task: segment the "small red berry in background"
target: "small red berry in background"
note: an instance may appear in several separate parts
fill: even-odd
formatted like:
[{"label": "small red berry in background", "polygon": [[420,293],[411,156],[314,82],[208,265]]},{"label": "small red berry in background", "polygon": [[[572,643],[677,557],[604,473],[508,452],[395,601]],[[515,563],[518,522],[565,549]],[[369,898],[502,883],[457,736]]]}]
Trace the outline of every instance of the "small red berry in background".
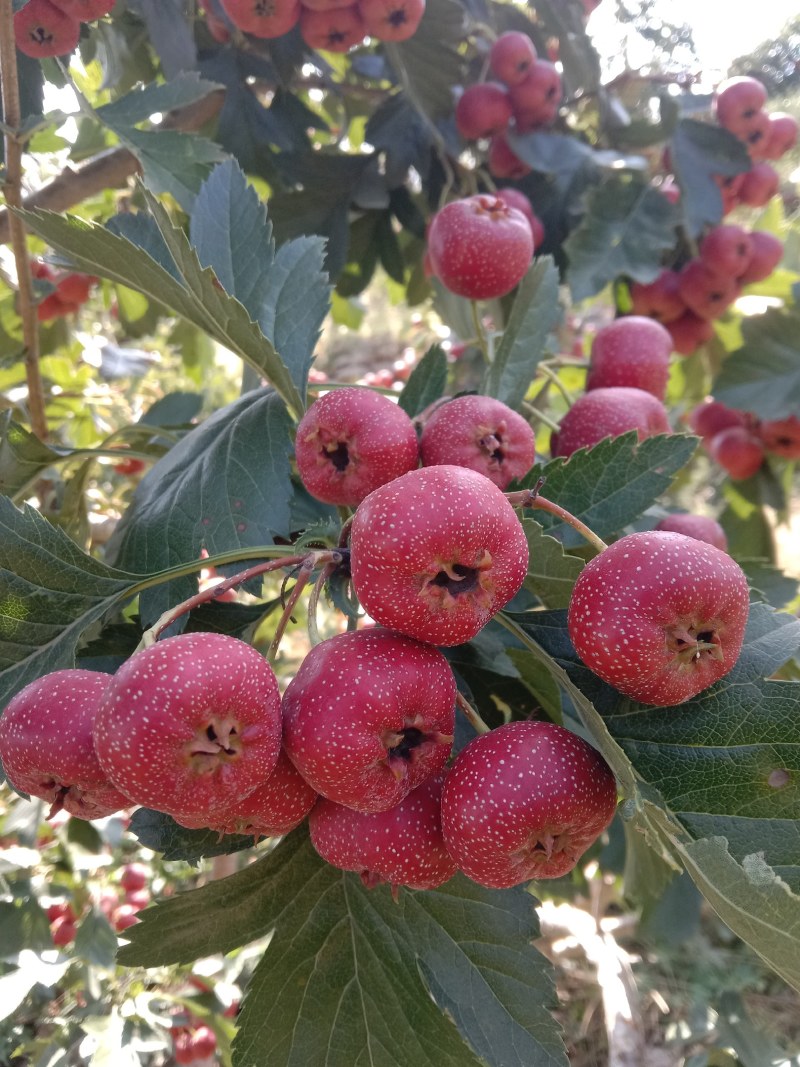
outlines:
[{"label": "small red berry in background", "polygon": [[366,28],[358,6],[354,5],[325,11],[314,11],[303,9],[300,16],[300,32],[305,43],[312,49],[343,53],[361,42],[366,34]]},{"label": "small red berry in background", "polygon": [[598,388],[619,386],[636,388],[650,393],[662,402],[665,398],[672,342],[669,332],[659,322],[640,316],[628,316],[619,319],[598,331],[592,343],[590,366],[586,383],[587,392]]},{"label": "small red berry in background", "polygon": [[761,422],[757,428],[756,432],[763,442],[766,450],[785,459],[795,460],[800,458],[800,419],[796,416],[789,416],[788,418]]},{"label": "small red berry in background", "polygon": [[52,0],[55,5],[68,14],[82,22],[91,22],[108,14],[115,8],[116,0]]},{"label": "small red berry in background", "polygon": [[497,188],[496,196],[510,207],[515,208],[524,214],[530,226],[535,251],[543,243],[545,236],[545,231],[543,223],[535,213],[528,197],[520,191],[511,187]]},{"label": "small red berry in background", "polygon": [[505,87],[495,82],[484,82],[467,87],[459,99],[455,111],[455,122],[460,135],[467,140],[477,140],[491,137],[504,131],[511,119],[513,113],[511,99]]},{"label": "small red berry in background", "polygon": [[531,880],[557,878],[571,871],[581,856],[611,823],[618,803],[615,776],[598,752],[582,739],[557,724],[537,722],[510,722],[472,740],[458,755],[446,779],[442,797],[442,830],[447,847],[459,868],[476,883],[493,888],[506,888]]},{"label": "small red berry in background", "polygon": [[531,67],[537,58],[536,49],[530,37],[520,31],[509,31],[500,35],[493,44],[490,51],[489,60],[492,73],[507,86],[516,85],[524,81]]},{"label": "small red berry in background", "polygon": [[702,541],[676,533],[655,531],[624,536],[589,562],[579,576],[573,589],[568,614],[568,632],[581,660],[596,674],[622,693],[642,703],[659,706],[679,705],[731,672],[740,654],[749,608],[749,590],[744,572],[726,553]]},{"label": "small red berry in background", "polygon": [[497,196],[480,194],[475,196],[452,202],[436,213],[431,221],[428,234],[428,248],[434,272],[446,288],[458,295],[477,300],[492,299],[506,294],[518,284],[527,271],[533,255],[533,240],[530,227],[525,216],[514,208],[510,208]]},{"label": "small red berry in background", "polygon": [[77,19],[49,0],[29,0],[25,7],[14,14],[13,21],[16,46],[23,53],[33,58],[43,58],[70,54],[77,46],[80,35],[80,24]]},{"label": "small red berry in background", "polygon": [[615,437],[632,430],[637,430],[640,441],[655,434],[672,432],[664,404],[651,393],[638,388],[624,387],[604,387],[594,389],[579,397],[562,419],[558,431],[551,436],[551,453],[553,457],[560,456],[569,457],[577,450],[594,446],[606,437]]},{"label": "small red berry in background", "polygon": [[717,521],[709,517],[700,515],[684,513],[675,513],[660,520],[656,526],[656,530],[678,533],[710,544],[722,551],[727,551],[728,547],[727,538],[723,529]]},{"label": "small red berry in background", "polygon": [[359,0],[358,6],[364,25],[366,34],[378,40],[386,42],[399,42],[407,40],[416,33],[425,11],[425,0]]},{"label": "small red berry in background", "polygon": [[708,443],[708,454],[736,480],[744,480],[756,474],[763,465],[765,452],[763,442],[754,432],[743,426],[733,426],[722,430],[711,437]]}]

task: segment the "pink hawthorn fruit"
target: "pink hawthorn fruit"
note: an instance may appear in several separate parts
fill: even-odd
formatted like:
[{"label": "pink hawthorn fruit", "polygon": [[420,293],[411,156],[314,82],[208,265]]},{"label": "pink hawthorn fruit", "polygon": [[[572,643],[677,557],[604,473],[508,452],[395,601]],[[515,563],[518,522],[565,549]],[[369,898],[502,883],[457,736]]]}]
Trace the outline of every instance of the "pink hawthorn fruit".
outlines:
[{"label": "pink hawthorn fruit", "polygon": [[287,688],[283,698],[284,744],[286,753],[309,785],[327,799],[359,811],[384,811],[400,802],[411,790],[444,767],[452,748],[456,694],[455,678],[444,656],[436,649],[393,632],[377,628],[337,635],[313,647]]},{"label": "pink hawthorn fruit", "polygon": [[690,310],[686,310],[681,316],[665,325],[670,334],[674,351],[682,356],[691,356],[699,346],[708,342],[714,337],[714,329],[712,323],[707,319],[700,317]]},{"label": "pink hawthorn fruit", "polygon": [[535,458],[535,435],[528,422],[501,401],[482,395],[465,395],[437,406],[425,423],[420,439],[420,452],[424,466],[450,464],[475,470],[487,477],[501,489],[507,488],[511,481],[523,477],[533,465]]},{"label": "pink hawthorn fruit", "polygon": [[575,582],[568,613],[568,632],[579,656],[592,671],[622,693],[644,704],[671,706],[685,702],[729,673],[739,657],[748,615],[749,599],[747,579],[728,554],[702,541],[676,533],[657,531],[624,536],[588,563]]},{"label": "pink hawthorn fruit", "polygon": [[527,271],[533,255],[533,240],[529,224],[522,213],[507,206],[497,195],[479,194],[474,196],[451,202],[433,216],[428,230],[428,249],[435,274],[449,291],[474,300],[486,300],[502,296],[519,283]]},{"label": "pink hawthorn fruit", "polygon": [[442,831],[447,848],[458,866],[473,881],[491,888],[507,888],[526,881],[561,877],[570,871],[584,852],[610,824],[616,809],[617,798],[615,777],[601,756],[584,740],[560,726],[545,722],[510,722],[474,739],[459,753],[445,781],[442,798]]},{"label": "pink hawthorn fruit", "polygon": [[400,885],[415,889],[431,889],[440,886],[456,873],[456,865],[445,847],[442,835],[440,805],[444,774],[440,773],[431,777],[407,795],[399,804],[384,812],[360,813],[324,799],[319,802],[311,813],[309,823],[312,844],[322,858],[337,868],[359,873],[364,884],[370,888],[385,881],[394,889]]},{"label": "pink hawthorn fruit", "polygon": [[351,571],[355,591],[366,612],[379,623],[422,641],[449,647],[470,640],[520,589],[528,567],[528,546],[521,522],[501,491],[484,475],[458,466],[440,465],[411,472],[377,490],[362,502],[355,514],[351,532]]},{"label": "pink hawthorn fruit", "polygon": [[700,259],[710,268],[722,274],[738,278],[744,273],[750,262],[753,250],[750,234],[740,226],[728,225],[721,225],[710,230],[700,243]]},{"label": "pink hawthorn fruit", "polygon": [[715,109],[717,120],[721,126],[731,129],[740,127],[741,123],[750,120],[763,109],[767,99],[767,93],[763,84],[756,79],[748,76],[730,78],[718,87],[715,100]]},{"label": "pink hawthorn fruit", "polygon": [[740,292],[740,288],[735,278],[720,274],[700,258],[689,261],[680,273],[679,288],[681,297],[688,308],[700,318],[711,319],[719,317],[727,307],[736,300]]},{"label": "pink hawthorn fruit", "polygon": [[590,365],[586,383],[587,391],[605,387],[625,386],[643,390],[663,401],[666,393],[672,344],[672,339],[665,327],[651,319],[640,316],[625,316],[600,329],[593,340]]},{"label": "pink hawthorn fruit", "polygon": [[633,283],[630,290],[634,315],[648,317],[663,323],[669,323],[679,319],[687,307],[680,295],[678,274],[671,270],[664,270],[651,284]]},{"label": "pink hawthorn fruit", "polygon": [[728,547],[727,538],[723,529],[717,521],[707,516],[684,513],[676,513],[662,518],[654,528],[658,531],[665,531],[677,533],[703,541],[726,553]]},{"label": "pink hawthorn fruit", "polygon": [[687,421],[692,432],[704,438],[713,436],[723,430],[733,426],[745,426],[749,422],[747,413],[729,407],[711,397],[707,397],[690,412]]},{"label": "pink hawthorn fruit", "polygon": [[314,11],[302,8],[299,21],[301,35],[308,48],[338,53],[345,53],[362,41],[367,32],[359,6],[354,5],[323,11]]},{"label": "pink hawthorn fruit", "polygon": [[425,12],[425,0],[360,0],[357,6],[364,22],[366,33],[377,40],[385,42],[398,42],[407,40],[415,34]]},{"label": "pink hawthorn fruit", "polygon": [[769,115],[770,128],[763,154],[766,159],[777,160],[790,151],[796,146],[798,139],[798,121],[790,114],[779,112],[774,112]]},{"label": "pink hawthorn fruit", "polygon": [[366,388],[353,387],[334,390],[321,397],[310,406],[298,425],[295,444],[296,461],[301,480],[312,495],[328,503],[353,506],[359,503],[373,490],[415,468],[419,458],[417,437],[410,417],[389,398]]},{"label": "pink hawthorn fruit", "polygon": [[760,231],[756,231],[751,234],[751,239],[753,251],[750,263],[740,279],[743,285],[750,284],[765,280],[771,275],[782,259],[783,253],[783,243],[771,234]]},{"label": "pink hawthorn fruit", "polygon": [[500,35],[492,45],[489,56],[490,66],[493,74],[507,86],[512,86],[524,81],[531,67],[537,58],[537,52],[531,39],[524,33],[517,31],[509,31]]},{"label": "pink hawthorn fruit", "polygon": [[122,933],[126,929],[140,921],[138,917],[138,909],[132,905],[126,903],[118,906],[111,915],[111,924],[118,933]]},{"label": "pink hawthorn fruit", "polygon": [[774,168],[769,163],[758,163],[745,173],[739,189],[739,200],[746,205],[753,207],[765,207],[778,192],[780,179]]},{"label": "pink hawthorn fruit", "polygon": [[100,763],[111,780],[137,803],[171,814],[193,816],[222,811],[240,802],[275,769],[280,749],[281,731],[280,697],[274,672],[261,655],[247,643],[218,633],[191,633],[168,638],[137,652],[121,666],[109,683],[96,718],[95,744]]},{"label": "pink hawthorn fruit", "polygon": [[204,1060],[209,1058],[215,1053],[217,1046],[217,1040],[213,1030],[205,1024],[197,1028],[191,1036],[190,1046],[196,1060]]},{"label": "pink hawthorn fruit", "polygon": [[593,447],[606,437],[615,437],[636,429],[640,441],[657,434],[671,432],[666,410],[660,400],[648,392],[636,388],[616,386],[593,389],[579,397],[562,419],[558,431],[551,436],[551,453],[553,457],[559,456],[570,457],[576,450]]},{"label": "pink hawthorn fruit", "polygon": [[455,120],[458,131],[465,140],[477,140],[491,137],[505,130],[512,117],[512,109],[511,100],[505,87],[495,82],[484,82],[467,87],[459,99],[455,111]]},{"label": "pink hawthorn fruit", "polygon": [[144,889],[148,885],[150,878],[150,871],[144,864],[138,863],[125,864],[120,879],[120,885],[127,892],[131,892]]},{"label": "pink hawthorn fruit", "polygon": [[25,7],[16,12],[13,17],[14,36],[17,48],[26,55],[35,58],[59,56],[71,53],[77,46],[80,35],[80,25],[78,20],[49,0],[30,0]]},{"label": "pink hawthorn fruit", "polygon": [[495,178],[517,180],[531,173],[532,168],[515,154],[509,144],[505,133],[501,133],[492,138],[487,155],[487,164],[490,172]]},{"label": "pink hawthorn fruit", "polygon": [[66,916],[55,920],[52,925],[51,932],[54,946],[61,948],[66,946],[74,942],[77,932],[77,927],[75,921]]},{"label": "pink hawthorn fruit", "polygon": [[29,684],[11,700],[0,719],[0,758],[9,781],[16,789],[51,803],[50,816],[62,809],[78,817],[91,820],[104,817],[131,805],[131,800],[113,784],[99,762],[93,744],[95,721],[110,675],[81,669],[66,669],[46,675]]},{"label": "pink hawthorn fruit", "polygon": [[537,59],[531,66],[524,80],[509,89],[517,132],[526,132],[550,124],[556,118],[562,94],[562,85],[561,78],[554,65],[545,60]]},{"label": "pink hawthorn fruit", "polygon": [[800,459],[800,419],[796,416],[790,416],[781,420],[770,420],[761,422],[756,432],[763,442],[766,450],[785,459],[792,460]]},{"label": "pink hawthorn fruit", "polygon": [[282,36],[294,27],[300,18],[301,11],[300,0],[221,0],[221,5],[225,13],[234,25],[241,30],[261,38],[269,39]]},{"label": "pink hawthorn fruit", "polygon": [[733,426],[722,430],[711,437],[708,443],[708,451],[712,458],[735,480],[743,480],[753,476],[761,469],[764,459],[764,446],[762,441],[750,428],[743,426]]}]

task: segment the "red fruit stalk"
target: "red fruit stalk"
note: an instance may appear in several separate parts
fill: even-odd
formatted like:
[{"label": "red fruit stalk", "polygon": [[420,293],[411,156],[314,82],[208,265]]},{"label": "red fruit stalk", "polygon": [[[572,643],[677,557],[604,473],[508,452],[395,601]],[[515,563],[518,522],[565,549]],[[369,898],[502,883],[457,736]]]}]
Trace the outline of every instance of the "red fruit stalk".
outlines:
[{"label": "red fruit stalk", "polygon": [[683,703],[729,673],[739,656],[748,615],[749,599],[747,580],[738,565],[727,554],[706,543],[674,532],[633,533],[619,540],[587,564],[574,586],[568,614],[569,634],[580,657],[593,672],[627,696],[646,704],[669,706]]},{"label": "red fruit stalk", "polygon": [[445,782],[442,799],[442,832],[448,850],[463,873],[481,885],[494,888],[507,888],[526,881],[561,877],[572,869],[580,857],[611,822],[617,805],[615,778],[605,761],[588,743],[562,727],[547,722],[512,722],[473,739],[458,755]]},{"label": "red fruit stalk", "polygon": [[444,465],[415,470],[373,492],[357,509],[351,531],[351,571],[355,591],[364,608],[377,622],[423,641],[448,646],[468,641],[519,591],[528,567],[528,545],[520,522],[502,492],[482,474],[456,466]]},{"label": "red fruit stalk", "polygon": [[395,805],[429,776],[442,770],[451,751],[455,718],[456,683],[448,663],[439,650],[381,628],[338,635],[312,648],[285,692],[283,703],[285,751],[303,777],[319,793],[337,803],[361,811],[384,811]]}]

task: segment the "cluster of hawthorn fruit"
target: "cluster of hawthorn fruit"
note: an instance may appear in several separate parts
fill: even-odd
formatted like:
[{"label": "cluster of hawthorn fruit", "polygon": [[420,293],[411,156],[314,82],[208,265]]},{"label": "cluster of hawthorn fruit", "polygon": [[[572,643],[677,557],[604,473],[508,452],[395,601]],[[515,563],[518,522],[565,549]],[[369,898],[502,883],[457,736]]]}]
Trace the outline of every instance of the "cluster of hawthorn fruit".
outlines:
[{"label": "cluster of hawthorn fruit", "polygon": [[[371,624],[315,643],[281,696],[275,674],[263,656],[245,641],[215,633],[188,633],[159,640],[134,653],[113,676],[75,668],[58,671],[30,683],[10,702],[0,722],[0,759],[13,786],[87,819],[139,804],[170,814],[182,826],[258,836],[283,835],[308,817],[312,843],[323,858],[341,869],[358,871],[367,885],[382,881],[418,889],[437,887],[459,870],[482,885],[499,888],[566,874],[610,822],[616,809],[616,781],[599,752],[566,728],[543,721],[511,721],[489,732],[461,695],[442,650],[471,640],[520,590],[530,562],[526,534],[515,507],[546,506],[534,491],[502,492],[529,471],[534,459],[533,432],[520,416],[493,398],[467,395],[442,402],[423,413],[419,438],[411,419],[391,400],[366,388],[334,388],[312,404],[297,428],[297,471],[312,495],[354,510],[338,550],[311,556],[311,570],[326,558],[321,580],[343,567]],[[692,536],[661,530],[625,536],[588,563],[576,582],[568,615],[569,634],[582,660],[593,672],[633,699],[664,707],[685,701],[730,671],[739,655],[749,607],[744,574],[725,552]],[[452,760],[455,717],[459,705],[479,732]]]},{"label": "cluster of hawthorn fruit", "polygon": [[719,401],[708,398],[689,413],[687,422],[691,430],[702,438],[704,447],[711,457],[734,479],[746,479],[756,474],[761,469],[766,453],[790,461],[800,460],[800,418],[794,415],[778,420],[759,420],[753,413],[730,408]]},{"label": "cluster of hawthorn fruit", "polygon": [[99,281],[96,277],[73,271],[55,271],[44,262],[36,261],[31,264],[31,274],[36,281],[43,282],[50,289],[37,306],[37,317],[40,322],[46,322],[76,312],[89,298],[92,287]]},{"label": "cluster of hawthorn fruit", "polygon": [[66,55],[74,51],[79,41],[81,23],[93,21],[110,13],[115,6],[116,0],[30,0],[26,5],[14,14],[14,33],[17,48],[26,55],[36,58]]}]

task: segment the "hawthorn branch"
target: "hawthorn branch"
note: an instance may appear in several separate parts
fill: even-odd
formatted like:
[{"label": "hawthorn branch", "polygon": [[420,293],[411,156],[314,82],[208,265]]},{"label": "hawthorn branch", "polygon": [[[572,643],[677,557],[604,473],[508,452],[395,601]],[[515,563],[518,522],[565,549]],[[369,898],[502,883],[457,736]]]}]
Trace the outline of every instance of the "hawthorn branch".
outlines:
[{"label": "hawthorn branch", "polygon": [[[25,226],[21,219],[15,216],[10,219],[9,231],[16,265],[19,309],[22,322],[25,351],[24,358],[28,391],[28,407],[33,433],[43,441],[48,433],[45,411],[44,392],[39,363],[39,336],[37,310],[32,281]],[[13,18],[12,0],[0,0],[0,93],[3,105],[5,161],[6,167],[3,189],[6,205],[19,208],[22,204],[22,143],[15,132],[21,127],[21,112]]]},{"label": "hawthorn branch", "polygon": [[[108,188],[123,188],[132,176],[140,172],[140,165],[135,155],[123,146],[107,150],[76,167],[69,166],[55,179],[13,206],[20,206],[26,209],[36,208],[54,211],[64,211]],[[204,98],[167,114],[157,129],[195,132],[218,115],[224,102],[224,90],[216,90]],[[0,243],[8,242],[11,232],[11,216],[6,209],[0,212]],[[13,34],[8,39],[13,54]],[[7,35],[3,32],[3,41],[5,46]],[[10,4],[10,0],[2,0],[2,4]],[[3,70],[7,66],[3,57]],[[7,125],[13,124],[6,118]]]}]

